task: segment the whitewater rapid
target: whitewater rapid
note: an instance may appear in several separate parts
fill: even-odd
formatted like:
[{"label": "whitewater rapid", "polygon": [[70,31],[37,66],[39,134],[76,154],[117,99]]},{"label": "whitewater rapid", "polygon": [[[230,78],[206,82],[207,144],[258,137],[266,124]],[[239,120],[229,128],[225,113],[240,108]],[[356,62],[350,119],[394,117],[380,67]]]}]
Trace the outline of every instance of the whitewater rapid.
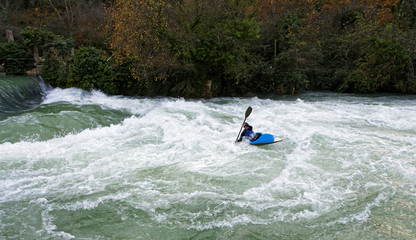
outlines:
[{"label": "whitewater rapid", "polygon": [[[236,239],[254,238],[265,239],[411,239],[416,236],[414,215],[416,191],[416,96],[360,96],[324,93],[308,93],[293,97],[253,98],[182,99],[178,98],[135,98],[107,95],[98,91],[87,91],[72,89],[49,89],[37,107],[11,115],[0,121],[0,231],[3,238],[68,239],[72,238],[111,239],[201,238]],[[248,106],[254,109],[247,120],[257,131],[273,134],[284,141],[276,144],[259,147],[251,146],[246,142],[234,143]]]}]

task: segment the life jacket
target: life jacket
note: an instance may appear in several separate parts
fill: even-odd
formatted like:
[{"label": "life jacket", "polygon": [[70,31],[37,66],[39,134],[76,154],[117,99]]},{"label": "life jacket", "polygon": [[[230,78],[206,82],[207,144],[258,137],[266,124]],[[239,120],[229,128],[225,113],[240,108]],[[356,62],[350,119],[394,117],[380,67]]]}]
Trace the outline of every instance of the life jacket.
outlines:
[{"label": "life jacket", "polygon": [[251,129],[252,129],[252,127],[248,129],[245,131],[245,136],[246,136],[248,140],[253,141],[255,139],[256,135]]}]

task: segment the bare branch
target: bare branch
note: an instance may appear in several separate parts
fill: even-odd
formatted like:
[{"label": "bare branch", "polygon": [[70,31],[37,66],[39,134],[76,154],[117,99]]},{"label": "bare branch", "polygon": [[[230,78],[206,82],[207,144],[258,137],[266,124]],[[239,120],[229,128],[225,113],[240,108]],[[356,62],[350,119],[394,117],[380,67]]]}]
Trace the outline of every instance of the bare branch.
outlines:
[{"label": "bare branch", "polygon": [[52,0],[49,0],[49,2],[51,6],[54,10],[58,16],[58,17],[62,19],[62,17],[59,12],[58,10],[52,2]]}]

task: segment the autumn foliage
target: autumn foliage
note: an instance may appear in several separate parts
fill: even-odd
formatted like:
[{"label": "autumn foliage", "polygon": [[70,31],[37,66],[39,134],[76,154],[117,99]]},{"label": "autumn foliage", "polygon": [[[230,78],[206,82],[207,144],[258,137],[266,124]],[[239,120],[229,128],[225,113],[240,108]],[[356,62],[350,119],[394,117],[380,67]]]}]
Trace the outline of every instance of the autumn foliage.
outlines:
[{"label": "autumn foliage", "polygon": [[[64,37],[55,40],[53,49],[49,43],[39,47],[45,61],[44,79],[52,79],[51,84],[63,87],[75,86],[85,88],[96,87],[113,94],[183,96],[187,97],[240,96],[259,94],[295,94],[304,90],[326,90],[342,92],[370,93],[377,92],[416,93],[416,0],[166,0],[110,0],[69,1],[53,0],[41,1],[5,0],[6,4],[1,4],[0,31],[7,28],[22,29],[29,25],[38,30],[43,25],[42,29]],[[98,61],[103,69],[100,74],[95,74],[96,69],[87,68],[89,77],[83,77],[83,62]],[[28,42],[29,36],[16,34],[17,42]],[[57,51],[46,50],[65,48],[65,57]],[[37,44],[45,44],[38,41],[31,41]]]},{"label": "autumn foliage", "polygon": [[160,38],[161,33],[166,31],[167,27],[166,15],[164,15],[164,10],[168,5],[165,1],[153,0],[134,1],[132,0],[117,0],[105,9],[108,17],[107,21],[106,32],[110,40],[110,48],[114,50],[115,56],[119,62],[126,58],[138,59],[142,64],[151,64],[157,58],[163,55],[163,39]]},{"label": "autumn foliage", "polygon": [[[135,71],[142,71],[147,68],[167,70],[165,66],[170,66],[171,70],[165,72],[165,79],[179,95],[185,95],[205,86],[207,82],[217,84],[215,95],[227,94],[230,90],[239,94],[244,91],[294,93],[307,88],[357,92],[392,91],[407,92],[409,88],[416,90],[414,73],[407,74],[414,66],[413,60],[405,60],[415,58],[399,43],[408,44],[407,49],[416,49],[415,45],[406,39],[399,29],[391,28],[395,18],[394,13],[404,8],[403,2],[396,0],[259,0],[251,1],[215,0],[211,1],[191,0],[176,1],[172,0],[157,1],[153,0],[116,0],[106,8],[107,18],[107,26],[106,30],[111,49],[120,64],[125,59],[134,59],[141,68],[134,67]],[[374,60],[378,52],[388,51],[385,49],[396,49],[386,55],[401,62],[389,61],[380,62]],[[180,79],[173,77],[175,72],[184,73]],[[400,58],[395,51],[409,56]],[[391,73],[383,74],[388,68]]]}]

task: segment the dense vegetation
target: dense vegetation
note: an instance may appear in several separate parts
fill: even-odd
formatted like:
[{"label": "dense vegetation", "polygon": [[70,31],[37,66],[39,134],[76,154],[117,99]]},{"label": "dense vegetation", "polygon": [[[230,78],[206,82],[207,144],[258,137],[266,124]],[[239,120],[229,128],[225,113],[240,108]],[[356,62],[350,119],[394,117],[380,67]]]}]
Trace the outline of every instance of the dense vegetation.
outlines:
[{"label": "dense vegetation", "polygon": [[139,95],[160,95],[194,97],[229,96],[242,96],[252,94],[293,94],[306,90],[325,90],[343,92],[366,93],[386,92],[395,93],[416,93],[416,0],[147,0],[143,1],[125,0],[91,0],[87,1],[65,0],[7,0],[0,2],[0,31],[14,30],[16,43],[7,43],[5,34],[0,35],[0,57],[8,74],[21,74],[34,64],[27,61],[34,52],[39,52],[43,66],[42,77],[54,86],[64,87],[97,88],[112,94]]}]

